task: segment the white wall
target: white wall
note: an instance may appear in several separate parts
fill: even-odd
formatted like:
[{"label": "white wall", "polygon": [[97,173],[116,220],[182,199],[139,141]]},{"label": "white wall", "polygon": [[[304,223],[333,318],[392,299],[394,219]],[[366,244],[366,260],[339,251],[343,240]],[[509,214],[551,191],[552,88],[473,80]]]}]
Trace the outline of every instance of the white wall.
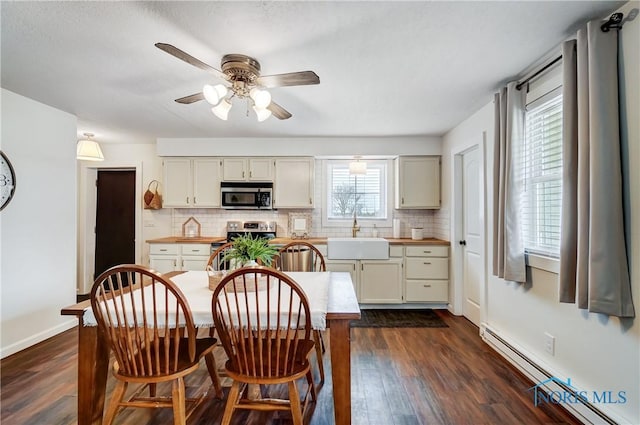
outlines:
[{"label": "white wall", "polygon": [[[532,286],[522,285],[506,281],[492,276],[489,267],[485,291],[486,303],[485,320],[488,325],[499,331],[502,337],[525,352],[554,375],[563,379],[569,378],[577,389],[593,391],[626,391],[627,402],[623,404],[599,404],[595,406],[621,423],[640,424],[640,325],[637,320],[624,320],[579,310],[575,305],[558,303],[558,281],[557,274],[535,268],[531,269]],[[640,316],[640,120],[639,78],[640,72],[640,18],[626,23],[620,34],[623,53],[625,93],[622,112],[629,120],[622,134],[628,134],[628,151],[625,159],[630,165],[629,183],[631,230],[632,240],[627,242],[630,247],[632,290],[636,314]],[[492,211],[493,127],[493,102],[489,103],[443,137],[443,205],[451,208],[451,237],[455,235],[454,207],[449,195],[453,194],[452,159],[454,154],[481,140],[484,131],[487,135],[485,169],[487,184],[486,246],[487,264],[492,265]],[[556,337],[555,356],[544,351],[544,332],[548,332]],[[632,7],[638,8],[640,3],[632,2],[620,9],[627,16]]]},{"label": "white wall", "polygon": [[1,93],[2,149],[12,162],[16,173],[16,191],[13,200],[0,214],[0,239],[1,249],[0,266],[0,324],[1,334],[0,343],[1,357],[5,357],[73,326],[78,321],[60,315],[61,308],[75,303],[76,287],[76,170],[75,148],[76,142],[76,117],[3,89]]},{"label": "white wall", "polygon": [[136,209],[135,213],[136,231],[135,263],[148,265],[148,244],[144,243],[148,239],[163,237],[171,235],[172,215],[172,210],[168,209],[156,210],[144,210],[142,196],[148,185],[154,179],[162,182],[162,159],[156,156],[154,144],[140,144],[135,141],[121,141],[122,143],[101,145],[105,159],[101,162],[84,161],[78,165],[78,265],[77,273],[78,279],[78,292],[82,294],[88,293],[93,283],[95,242],[93,231],[95,220],[95,179],[97,170],[114,169],[136,169]]}]

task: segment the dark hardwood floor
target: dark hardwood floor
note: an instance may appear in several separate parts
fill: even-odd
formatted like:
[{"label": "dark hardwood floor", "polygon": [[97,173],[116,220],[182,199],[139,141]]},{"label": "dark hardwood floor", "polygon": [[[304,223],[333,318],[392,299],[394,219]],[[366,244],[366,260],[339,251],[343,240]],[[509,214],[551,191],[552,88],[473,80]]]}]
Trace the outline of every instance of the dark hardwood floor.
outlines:
[{"label": "dark hardwood floor", "polygon": [[[481,341],[477,328],[464,318],[454,316],[445,311],[439,311],[449,328],[352,328],[352,421],[353,425],[474,424],[580,424],[560,407],[547,405],[534,407],[532,393],[526,390],[534,384],[525,378]],[[0,422],[4,425],[57,425],[76,424],[77,330],[72,329],[1,361]],[[125,409],[116,418],[115,424],[151,425],[173,423],[170,409]],[[311,425],[333,425],[330,361],[325,355],[327,382],[321,390],[310,421]],[[209,399],[196,410],[188,421],[189,425],[212,425],[220,423],[225,401]],[[286,418],[253,412],[235,414],[233,424],[277,425],[291,423]],[[203,364],[198,371],[187,378],[188,393],[192,394],[209,389],[210,382]],[[109,376],[107,398],[112,390],[113,378]],[[220,366],[224,354],[220,348]]]}]

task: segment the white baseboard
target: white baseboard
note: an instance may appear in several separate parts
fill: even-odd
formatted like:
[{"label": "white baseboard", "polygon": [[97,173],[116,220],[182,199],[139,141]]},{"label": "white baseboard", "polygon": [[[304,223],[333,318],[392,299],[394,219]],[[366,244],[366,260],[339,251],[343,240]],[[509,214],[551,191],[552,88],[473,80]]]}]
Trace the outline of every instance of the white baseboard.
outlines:
[{"label": "white baseboard", "polygon": [[34,345],[56,335],[74,327],[78,325],[78,321],[75,317],[56,326],[34,335],[32,335],[8,346],[0,348],[0,359],[2,359]]},{"label": "white baseboard", "polygon": [[[484,341],[532,381],[535,385],[539,385],[538,389],[553,396],[552,392],[569,394],[573,392],[573,388],[565,386],[569,381],[565,374],[558,374],[534,355],[516,344],[498,331],[491,328],[487,323],[482,323],[480,327],[480,335]],[[560,404],[569,412],[584,424],[609,424],[613,425],[630,423],[609,412],[605,412],[601,406],[597,406],[582,397],[573,397],[574,402]]]}]

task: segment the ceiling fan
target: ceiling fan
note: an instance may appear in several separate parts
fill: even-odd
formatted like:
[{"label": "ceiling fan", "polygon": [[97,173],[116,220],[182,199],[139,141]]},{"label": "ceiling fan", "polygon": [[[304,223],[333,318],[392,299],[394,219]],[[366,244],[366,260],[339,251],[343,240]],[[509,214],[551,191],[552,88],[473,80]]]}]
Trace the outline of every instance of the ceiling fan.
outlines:
[{"label": "ceiling fan", "polygon": [[264,76],[260,75],[260,64],[256,59],[242,54],[227,54],[222,57],[221,64],[221,70],[216,69],[174,46],[166,43],[156,43],[155,46],[171,55],[205,71],[223,80],[227,84],[205,85],[202,92],[197,93],[174,100],[182,104],[190,104],[201,100],[205,100],[212,105],[212,112],[221,119],[226,120],[231,106],[230,100],[235,97],[251,102],[259,121],[263,121],[272,115],[279,119],[284,120],[292,117],[291,113],[273,101],[269,92],[264,89],[276,87],[320,84],[319,76],[312,71],[304,71]]}]

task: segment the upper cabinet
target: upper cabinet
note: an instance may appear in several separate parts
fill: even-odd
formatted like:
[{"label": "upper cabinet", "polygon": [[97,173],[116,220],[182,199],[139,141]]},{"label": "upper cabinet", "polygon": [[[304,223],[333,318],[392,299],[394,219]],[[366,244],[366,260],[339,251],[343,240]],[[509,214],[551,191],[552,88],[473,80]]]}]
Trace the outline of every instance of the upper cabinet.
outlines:
[{"label": "upper cabinet", "polygon": [[314,159],[310,157],[288,157],[286,158],[276,158],[273,162],[275,171],[273,208],[314,208]]},{"label": "upper cabinet", "polygon": [[396,186],[395,195],[395,208],[400,209],[437,209],[441,207],[440,180],[440,176],[441,156],[401,156],[394,160],[396,177],[395,182]]},{"label": "upper cabinet", "polygon": [[273,164],[273,159],[260,157],[252,158],[242,158],[231,157],[223,159],[223,181],[250,181],[273,182],[274,177]]},{"label": "upper cabinet", "polygon": [[215,208],[220,206],[221,199],[220,190],[220,183],[222,176],[222,160],[218,158],[167,158],[163,160],[164,178],[163,207]]}]

